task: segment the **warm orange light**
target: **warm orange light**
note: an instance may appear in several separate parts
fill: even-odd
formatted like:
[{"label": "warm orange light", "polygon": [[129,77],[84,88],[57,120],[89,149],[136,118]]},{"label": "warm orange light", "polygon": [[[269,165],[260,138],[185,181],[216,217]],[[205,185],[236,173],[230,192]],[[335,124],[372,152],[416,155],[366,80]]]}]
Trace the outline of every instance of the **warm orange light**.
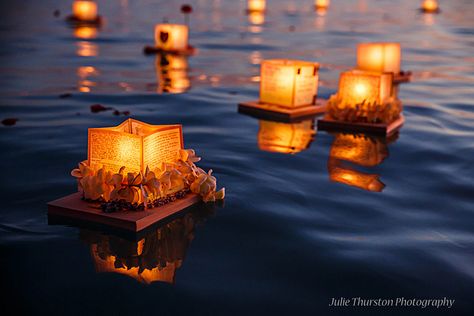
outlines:
[{"label": "warm orange light", "polygon": [[318,63],[293,60],[266,60],[261,63],[261,71],[260,102],[264,103],[277,105],[287,107],[296,107],[314,104],[316,99],[317,93],[319,75],[318,73],[319,67]]},{"label": "warm orange light", "polygon": [[392,72],[396,74],[400,73],[401,63],[401,49],[399,43],[362,43],[357,45],[357,68],[361,70],[381,72]]},{"label": "warm orange light", "polygon": [[248,0],[247,3],[247,10],[250,12],[258,11],[259,12],[265,11],[266,7],[266,0]]},{"label": "warm orange light", "polygon": [[151,125],[138,121],[132,119],[128,119],[117,127],[103,128],[90,128],[88,131],[88,165],[94,169],[98,169],[104,166],[108,170],[116,172],[124,165],[126,168],[126,172],[144,172],[147,166],[153,171],[157,168],[161,168],[164,162],[176,162],[178,150],[183,149],[182,129],[181,125]]},{"label": "warm orange light", "polygon": [[81,0],[77,0],[73,2],[72,8],[73,12],[73,16],[79,20],[84,21],[93,21],[97,19],[98,15],[98,8],[97,3],[96,3],[92,1]]},{"label": "warm orange light", "polygon": [[326,9],[328,8],[330,4],[330,0],[315,0],[315,7],[318,9]]},{"label": "warm orange light", "polygon": [[379,179],[379,175],[375,174],[370,174],[362,172],[355,170],[350,167],[341,165],[336,161],[332,161],[330,160],[328,164],[328,170],[331,181],[342,183],[347,185],[352,186],[368,191],[377,192],[381,192],[385,186]]},{"label": "warm orange light", "polygon": [[426,12],[435,12],[439,10],[438,4],[436,0],[423,0],[422,5],[422,10]]},{"label": "warm orange light", "polygon": [[157,85],[157,92],[160,93],[166,92],[176,94],[182,93],[186,91],[192,86],[188,74],[188,66],[187,57],[180,55],[160,55],[156,57],[156,72],[158,84]]},{"label": "warm orange light", "polygon": [[188,32],[189,34],[188,26],[179,24],[166,24],[157,24],[155,27],[155,43],[156,47],[161,49],[170,51],[179,50],[186,50],[188,47]]},{"label": "warm orange light", "polygon": [[362,135],[346,134],[339,133],[336,136],[331,147],[330,153],[330,157],[335,159],[348,161],[366,167],[373,167],[381,163],[388,155],[388,150],[386,141],[375,137],[369,137]]},{"label": "warm orange light", "polygon": [[248,19],[250,24],[251,23],[253,25],[260,25],[264,24],[265,20],[265,15],[263,12],[257,11],[253,11],[248,14]]},{"label": "warm orange light", "polygon": [[85,57],[89,57],[98,56],[99,52],[99,48],[98,47],[95,43],[87,41],[80,41],[76,43],[77,47],[76,53],[78,56]]},{"label": "warm orange light", "polygon": [[356,70],[341,73],[339,83],[338,97],[340,98],[342,104],[350,106],[355,106],[363,102],[365,103],[382,104],[391,96],[393,75],[390,73],[375,73]]},{"label": "warm orange light", "polygon": [[297,123],[284,123],[260,120],[259,124],[258,141],[259,148],[265,151],[292,154],[300,152],[308,148],[313,140],[315,135],[314,120],[308,120]]},{"label": "warm orange light", "polygon": [[74,29],[74,35],[76,38],[83,39],[92,39],[96,38],[98,33],[96,27],[88,26],[79,26],[75,28]]}]

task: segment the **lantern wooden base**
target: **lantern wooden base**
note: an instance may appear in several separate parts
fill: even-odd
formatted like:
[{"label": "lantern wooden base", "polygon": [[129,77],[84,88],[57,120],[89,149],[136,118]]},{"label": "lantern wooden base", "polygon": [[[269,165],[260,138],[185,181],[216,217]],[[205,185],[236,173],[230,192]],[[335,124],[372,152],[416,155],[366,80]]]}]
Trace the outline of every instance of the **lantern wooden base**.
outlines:
[{"label": "lantern wooden base", "polygon": [[148,209],[141,211],[121,211],[113,213],[106,213],[101,210],[99,203],[93,203],[82,200],[80,193],[75,193],[48,203],[48,215],[65,217],[87,222],[105,225],[124,230],[136,232],[140,231],[156,223],[164,220],[182,211],[186,208],[200,201],[201,197],[199,195],[189,193],[183,198],[159,207]]},{"label": "lantern wooden base", "polygon": [[80,26],[100,26],[103,24],[104,20],[102,17],[103,16],[98,16],[95,20],[87,21],[82,20],[73,15],[70,15],[66,17],[66,22],[67,22],[73,26],[77,27]]},{"label": "lantern wooden base", "polygon": [[394,75],[393,79],[393,83],[396,84],[407,83],[411,81],[412,76],[412,72],[410,71],[402,71],[398,74]]},{"label": "lantern wooden base", "polygon": [[239,103],[238,112],[262,119],[265,119],[281,121],[291,121],[299,119],[313,117],[326,111],[326,106],[327,100],[319,100],[313,105],[304,106],[293,108],[288,108],[270,104],[262,103],[255,101]]},{"label": "lantern wooden base", "polygon": [[403,125],[405,120],[402,114],[398,119],[393,122],[389,124],[372,124],[368,123],[348,122],[341,121],[335,120],[328,118],[324,118],[318,121],[317,125],[318,130],[333,131],[356,132],[360,132],[370,134],[385,136],[389,136],[393,134],[399,130]]},{"label": "lantern wooden base", "polygon": [[143,52],[145,55],[162,54],[183,55],[187,56],[194,55],[196,52],[196,48],[192,46],[189,45],[186,49],[180,50],[166,50],[152,46],[146,46],[144,47]]}]

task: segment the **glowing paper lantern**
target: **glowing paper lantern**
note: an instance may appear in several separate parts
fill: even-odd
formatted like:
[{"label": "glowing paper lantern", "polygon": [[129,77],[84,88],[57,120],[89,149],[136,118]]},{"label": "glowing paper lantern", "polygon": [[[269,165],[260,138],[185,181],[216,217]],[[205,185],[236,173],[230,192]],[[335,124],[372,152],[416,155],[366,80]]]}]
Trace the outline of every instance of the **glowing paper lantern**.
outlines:
[{"label": "glowing paper lantern", "polygon": [[188,47],[188,32],[189,34],[188,26],[179,24],[157,24],[155,27],[155,47],[164,50],[173,51],[186,50]]},{"label": "glowing paper lantern", "polygon": [[309,148],[310,145],[314,138],[315,133],[314,124],[314,120],[308,120],[297,123],[284,123],[260,120],[259,124],[258,141],[259,148],[265,151],[289,154],[297,153]]},{"label": "glowing paper lantern", "polygon": [[293,60],[264,60],[261,65],[260,102],[264,103],[277,105],[291,108],[301,106],[305,106],[314,104],[316,100],[319,75],[318,76],[319,64],[317,63]]},{"label": "glowing paper lantern", "polygon": [[161,168],[163,163],[176,161],[179,150],[183,148],[182,125],[151,125],[138,121],[132,119],[128,119],[117,127],[103,128],[90,128],[88,131],[88,165],[94,169],[103,167],[116,173],[122,166],[126,167],[127,172],[144,172],[147,166],[153,171],[157,168]]},{"label": "glowing paper lantern", "polygon": [[98,17],[98,4],[92,1],[82,0],[76,0],[75,2],[74,0],[72,7],[73,15],[77,20],[84,21],[95,21]]},{"label": "glowing paper lantern", "polygon": [[156,58],[156,73],[158,82],[157,91],[159,93],[167,92],[176,94],[184,92],[190,88],[191,84],[188,74],[188,64],[186,56],[178,55],[158,55]]},{"label": "glowing paper lantern", "polygon": [[361,70],[381,72],[392,72],[396,74],[400,73],[401,63],[401,49],[399,43],[362,43],[357,45],[357,68]]},{"label": "glowing paper lantern", "polygon": [[330,4],[330,0],[315,0],[315,7],[318,9],[326,9],[328,8]]},{"label": "glowing paper lantern", "polygon": [[247,10],[250,12],[260,12],[265,11],[266,7],[266,0],[248,0],[247,3]]},{"label": "glowing paper lantern", "polygon": [[439,8],[438,4],[436,0],[423,0],[422,5],[422,10],[425,12],[429,13],[438,12]]},{"label": "glowing paper lantern", "polygon": [[355,70],[351,71],[344,72],[340,75],[338,96],[341,104],[351,106],[355,106],[362,103],[369,104],[377,104],[382,105],[391,95],[392,89],[393,73],[378,73]]}]

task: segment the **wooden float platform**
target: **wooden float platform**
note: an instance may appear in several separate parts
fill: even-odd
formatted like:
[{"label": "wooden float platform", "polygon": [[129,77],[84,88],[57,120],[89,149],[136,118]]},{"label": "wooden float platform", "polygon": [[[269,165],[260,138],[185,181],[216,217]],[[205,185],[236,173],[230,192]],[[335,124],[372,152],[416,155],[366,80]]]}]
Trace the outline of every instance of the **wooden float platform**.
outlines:
[{"label": "wooden float platform", "polygon": [[314,105],[302,106],[301,107],[289,108],[271,104],[262,103],[258,101],[243,102],[238,104],[238,112],[261,119],[265,119],[279,121],[291,122],[299,119],[310,118],[323,113],[326,111],[327,100],[322,99],[318,99]]},{"label": "wooden float platform", "polygon": [[400,115],[398,119],[393,122],[389,124],[374,124],[370,123],[348,122],[325,118],[318,120],[317,125],[318,130],[330,131],[353,132],[358,132],[377,135],[386,137],[391,135],[398,131],[403,125],[405,121],[404,116]]}]

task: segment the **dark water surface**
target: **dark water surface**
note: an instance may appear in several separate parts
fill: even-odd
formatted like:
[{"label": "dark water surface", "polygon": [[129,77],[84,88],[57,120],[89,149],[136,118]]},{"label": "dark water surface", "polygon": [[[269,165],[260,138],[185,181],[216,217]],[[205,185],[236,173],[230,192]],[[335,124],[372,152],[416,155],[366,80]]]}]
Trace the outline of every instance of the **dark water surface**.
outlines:
[{"label": "dark water surface", "polygon": [[[0,232],[2,286],[7,292],[1,297],[22,313],[85,314],[293,314],[388,313],[397,314],[468,314],[473,309],[474,277],[474,35],[474,3],[469,0],[442,1],[443,14],[424,16],[415,11],[419,1],[364,0],[334,1],[326,15],[315,14],[311,1],[269,1],[264,25],[253,25],[244,13],[245,1],[217,0],[193,0],[191,41],[200,52],[187,60],[190,72],[163,73],[156,69],[155,57],[142,55],[142,46],[152,43],[153,25],[166,17],[171,21],[182,22],[178,1],[127,0],[99,1],[106,23],[93,39],[80,39],[94,30],[73,31],[61,20],[69,10],[69,1],[1,1],[0,45],[0,119],[19,118],[15,127],[0,126],[0,160],[2,164]],[[120,124],[126,116],[116,116],[110,111],[94,114],[88,107],[95,103],[130,113],[133,118],[154,124],[182,123],[186,147],[196,149],[203,159],[199,166],[214,170],[220,185],[228,189],[224,206],[199,208],[137,240],[90,229],[48,224],[46,202],[76,191],[76,185],[68,172],[86,157],[87,128]],[[355,43],[363,41],[400,41],[403,48],[403,68],[414,71],[414,82],[401,87],[399,95],[405,106],[406,123],[397,139],[383,140],[318,132],[309,148],[292,155],[259,150],[258,135],[282,130],[311,135],[311,121],[303,127],[280,126],[236,113],[238,102],[258,98],[259,63],[263,59],[288,57],[321,62],[320,96],[326,97],[335,92],[339,72],[355,64]],[[328,308],[331,297],[378,298],[446,298],[457,299],[452,310],[431,308]],[[361,159],[347,159],[347,151],[357,149]],[[171,88],[159,84],[164,75],[171,79]],[[165,90],[181,92],[189,82],[192,86],[184,93],[156,93]],[[53,18],[53,10],[61,9],[61,18]],[[73,93],[71,98],[58,98],[63,93]]]}]

